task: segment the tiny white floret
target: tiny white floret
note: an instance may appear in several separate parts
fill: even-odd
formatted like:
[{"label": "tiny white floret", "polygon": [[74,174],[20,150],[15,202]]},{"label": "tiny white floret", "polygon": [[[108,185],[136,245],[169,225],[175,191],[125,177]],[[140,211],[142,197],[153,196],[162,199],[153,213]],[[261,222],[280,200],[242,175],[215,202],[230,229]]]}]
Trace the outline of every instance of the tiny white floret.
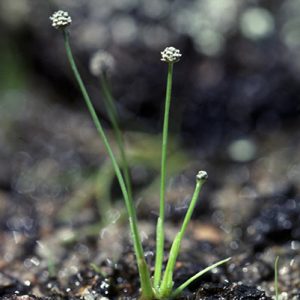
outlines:
[{"label": "tiny white floret", "polygon": [[101,50],[99,50],[91,57],[89,68],[91,73],[95,76],[99,76],[102,74],[106,74],[108,75],[114,71],[115,67],[115,60],[111,54],[105,51]]},{"label": "tiny white floret", "polygon": [[169,63],[174,63],[179,61],[182,55],[179,50],[173,47],[168,47],[163,51],[161,53],[161,61],[163,61]]},{"label": "tiny white floret", "polygon": [[50,19],[52,22],[52,26],[57,29],[63,29],[70,25],[72,21],[71,17],[70,17],[69,13],[61,10],[57,10],[59,11],[54,12]]},{"label": "tiny white floret", "polygon": [[199,171],[197,175],[196,176],[197,181],[202,181],[207,179],[208,177],[208,175],[206,171]]}]

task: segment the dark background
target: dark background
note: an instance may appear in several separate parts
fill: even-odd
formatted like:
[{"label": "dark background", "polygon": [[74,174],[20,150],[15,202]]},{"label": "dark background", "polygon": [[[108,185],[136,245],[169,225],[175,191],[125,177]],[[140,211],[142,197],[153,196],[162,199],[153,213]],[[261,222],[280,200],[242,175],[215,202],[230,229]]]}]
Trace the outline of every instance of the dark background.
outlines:
[{"label": "dark background", "polygon": [[299,76],[300,64],[298,52],[300,45],[299,15],[300,5],[299,0],[277,1],[236,1],[232,0],[166,1],[113,0],[83,1],[14,1],[2,0],[0,14],[2,47],[1,52],[1,92],[21,89],[42,89],[51,99],[74,109],[82,110],[81,97],[66,62],[61,35],[50,26],[49,15],[58,8],[69,11],[73,19],[71,30],[71,41],[82,72],[99,112],[104,114],[98,89],[98,81],[90,75],[88,68],[90,56],[100,48],[110,52],[116,60],[116,68],[112,78],[114,93],[119,105],[124,128],[156,133],[160,131],[164,96],[166,67],[160,60],[160,52],[167,46],[172,45],[180,49],[183,54],[182,61],[175,66],[172,127],[183,139],[185,144],[201,147],[207,145],[212,149],[228,142],[254,134],[269,133],[299,119]]}]

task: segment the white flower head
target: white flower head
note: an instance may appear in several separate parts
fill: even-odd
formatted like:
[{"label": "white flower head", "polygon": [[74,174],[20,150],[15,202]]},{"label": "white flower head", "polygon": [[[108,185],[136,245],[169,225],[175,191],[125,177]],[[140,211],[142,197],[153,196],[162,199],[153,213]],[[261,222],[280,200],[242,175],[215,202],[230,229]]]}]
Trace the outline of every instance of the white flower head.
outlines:
[{"label": "white flower head", "polygon": [[196,176],[196,180],[199,181],[203,181],[207,180],[208,176],[207,172],[205,171],[199,171],[197,175]]},{"label": "white flower head", "polygon": [[101,50],[98,50],[92,57],[90,61],[89,68],[91,73],[95,76],[99,76],[102,74],[110,74],[114,71],[115,67],[115,60],[111,54],[105,51]]},{"label": "white flower head", "polygon": [[69,13],[61,10],[57,10],[59,11],[54,12],[50,19],[52,22],[52,26],[57,29],[63,29],[70,25],[72,21],[71,17],[70,17]]},{"label": "white flower head", "polygon": [[173,47],[168,47],[163,51],[161,53],[161,57],[162,55],[161,61],[163,61],[169,63],[174,63],[179,61],[182,55],[179,50]]}]

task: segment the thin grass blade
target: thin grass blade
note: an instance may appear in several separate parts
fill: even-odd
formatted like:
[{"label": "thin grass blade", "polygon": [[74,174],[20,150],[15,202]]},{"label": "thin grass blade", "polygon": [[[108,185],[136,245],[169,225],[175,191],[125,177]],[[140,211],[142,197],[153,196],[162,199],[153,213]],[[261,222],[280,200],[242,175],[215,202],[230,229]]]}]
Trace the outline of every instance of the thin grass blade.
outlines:
[{"label": "thin grass blade", "polygon": [[175,290],[171,295],[171,298],[173,298],[177,296],[182,293],[183,290],[194,281],[206,273],[219,266],[223,264],[224,264],[230,260],[231,260],[231,256],[230,258],[225,259],[218,262],[208,267],[197,273],[193,276],[190,278],[176,289]]}]

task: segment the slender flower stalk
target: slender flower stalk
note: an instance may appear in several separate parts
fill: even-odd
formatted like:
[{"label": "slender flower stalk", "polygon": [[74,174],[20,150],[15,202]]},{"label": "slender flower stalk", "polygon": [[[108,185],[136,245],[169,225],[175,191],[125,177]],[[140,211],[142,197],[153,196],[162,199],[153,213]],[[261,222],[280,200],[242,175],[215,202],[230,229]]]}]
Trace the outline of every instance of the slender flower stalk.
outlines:
[{"label": "slender flower stalk", "polygon": [[71,24],[71,19],[66,12],[60,11],[54,13],[51,18],[53,27],[57,29],[61,29],[63,33],[64,41],[67,57],[82,94],[95,126],[104,144],[113,165],[124,199],[129,218],[131,233],[138,266],[141,283],[142,293],[142,297],[146,299],[153,299],[153,293],[151,283],[149,270],[144,257],[144,253],[137,225],[137,218],[135,208],[133,203],[129,197],[126,185],[116,159],[108,140],[100,121],[97,115],[91,100],[84,84],[82,80],[73,56],[69,40],[69,35],[66,28]]},{"label": "slender flower stalk", "polygon": [[224,259],[208,267],[197,273],[177,288],[178,289],[173,290],[173,284],[174,286],[173,278],[173,274],[175,267],[176,261],[179,254],[180,249],[182,240],[186,231],[188,224],[190,221],[197,201],[202,187],[208,177],[207,173],[204,171],[199,171],[196,177],[196,184],[194,192],[189,206],[182,224],[181,228],[177,234],[172,244],[171,249],[169,255],[169,259],[162,279],[158,290],[159,291],[155,290],[158,295],[157,298],[160,299],[167,299],[173,298],[177,296],[190,284],[195,280],[206,273],[219,266],[229,261],[231,258]]},{"label": "slender flower stalk", "polygon": [[149,271],[145,261],[143,249],[139,233],[137,226],[137,220],[136,213],[133,202],[130,200],[124,179],[121,172],[116,159],[107,138],[99,119],[97,115],[88,93],[82,80],[76,65],[72,52],[69,41],[69,37],[68,33],[65,29],[63,30],[65,46],[67,54],[68,59],[75,76],[80,88],[87,106],[92,118],[96,128],[105,146],[111,160],[118,180],[120,185],[121,189],[125,202],[129,218],[130,227],[132,235],[135,252],[137,259],[142,289],[144,296],[151,300],[152,290]]},{"label": "slender flower stalk", "polygon": [[175,62],[179,61],[181,55],[179,50],[172,47],[168,47],[161,53],[162,57],[161,60],[168,63],[168,69],[167,82],[165,102],[164,117],[162,139],[161,169],[160,197],[159,216],[157,221],[156,232],[156,257],[155,262],[154,283],[154,287],[157,291],[159,288],[161,278],[162,268],[164,253],[164,230],[165,208],[165,201],[166,179],[167,148],[168,142],[169,115],[170,110],[171,98],[172,87],[173,73],[173,66]]},{"label": "slender flower stalk", "polygon": [[196,177],[196,184],[192,199],[189,206],[184,219],[180,230],[177,234],[174,240],[170,251],[169,258],[160,287],[160,295],[163,296],[170,295],[173,288],[173,274],[175,266],[176,261],[180,250],[181,242],[185,233],[188,224],[190,220],[200,193],[202,187],[208,177],[207,173],[204,171],[199,171]]},{"label": "slender flower stalk", "polygon": [[104,97],[104,103],[106,107],[107,112],[113,128],[114,133],[117,143],[119,149],[122,166],[122,170],[123,172],[129,198],[133,201],[132,188],[129,165],[125,151],[124,138],[121,130],[119,124],[119,120],[113,97],[109,85],[107,75],[104,73],[100,75],[101,85]]},{"label": "slender flower stalk", "polygon": [[114,135],[116,139],[118,148],[119,150],[123,173],[129,197],[133,202],[132,187],[129,165],[125,151],[125,144],[123,135],[120,126],[119,118],[114,99],[112,93],[109,81],[109,75],[114,71],[115,67],[115,61],[113,57],[108,53],[104,51],[100,50],[95,53],[92,58],[90,62],[90,70],[92,74],[100,79],[101,90],[103,94],[104,104],[113,129]]}]

